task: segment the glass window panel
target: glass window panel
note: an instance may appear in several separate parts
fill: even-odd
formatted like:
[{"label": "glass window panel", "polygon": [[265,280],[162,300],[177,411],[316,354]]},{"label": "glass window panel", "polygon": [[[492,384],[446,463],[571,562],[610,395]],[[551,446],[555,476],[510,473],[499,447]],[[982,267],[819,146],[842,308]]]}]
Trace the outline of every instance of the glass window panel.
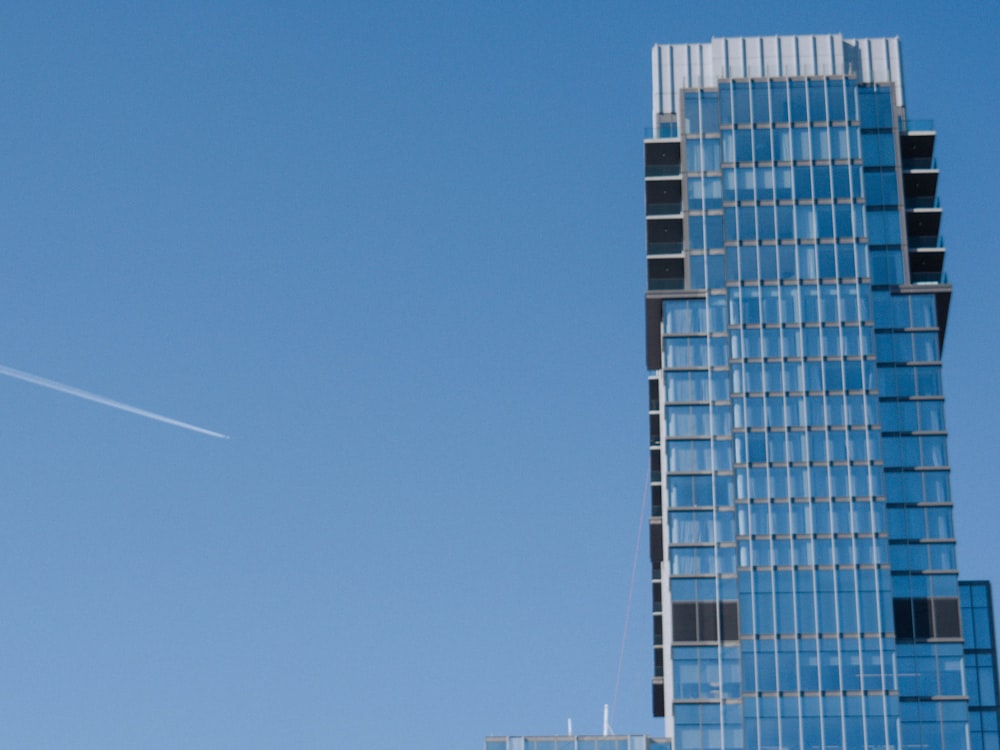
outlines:
[{"label": "glass window panel", "polygon": [[789,82],[789,98],[792,121],[799,122],[808,120],[806,91],[805,88],[805,81],[799,81],[793,80]]},{"label": "glass window panel", "polygon": [[[776,167],[774,171],[774,181],[775,199],[780,201],[783,200],[789,200],[793,197],[792,182],[792,169],[789,167]],[[789,238],[793,235],[789,234]]]},{"label": "glass window panel", "polygon": [[771,95],[771,104],[772,120],[775,122],[788,122],[789,118],[788,95],[786,84],[784,81],[770,81]]},{"label": "glass window panel", "polygon": [[825,127],[814,127],[811,132],[812,159],[817,160],[830,160],[829,130]]},{"label": "glass window panel", "polygon": [[[830,205],[819,205],[815,207],[817,220],[817,236],[824,238],[834,238],[833,221],[833,207]],[[826,183],[828,187],[830,183]]]},{"label": "glass window panel", "polygon": [[882,194],[882,186],[881,173],[876,170],[866,170],[864,174],[864,194],[867,204],[871,206],[881,206],[885,205]]},{"label": "glass window panel", "polygon": [[710,250],[722,247],[722,217],[718,214],[714,214],[705,217],[705,243]]},{"label": "glass window panel", "polygon": [[919,417],[919,423],[920,429],[931,431],[939,431],[944,429],[943,401],[918,401]]},{"label": "glass window panel", "polygon": [[684,108],[685,128],[685,132],[690,133],[696,133],[700,131],[698,92],[685,93],[683,104]]},{"label": "glass window panel", "polygon": [[768,102],[768,86],[767,82],[753,82],[751,86],[753,113],[753,121],[756,123],[767,123],[770,119],[770,110]]},{"label": "glass window panel", "polygon": [[737,124],[744,124],[750,122],[750,106],[749,87],[747,83],[735,83],[732,85],[733,95],[733,122]]},{"label": "glass window panel", "polygon": [[736,196],[738,200],[743,201],[754,200],[755,175],[752,167],[739,167],[736,172]]},{"label": "glass window panel", "polygon": [[798,166],[793,168],[795,191],[796,198],[801,199],[807,199],[812,197],[812,179],[810,166]]},{"label": "glass window panel", "polygon": [[798,237],[804,239],[816,238],[818,236],[817,231],[816,207],[812,205],[796,205],[796,224]]},{"label": "glass window panel", "polygon": [[753,131],[754,156],[754,160],[760,162],[771,161],[772,157],[771,148],[771,131],[768,129],[757,129]]},{"label": "glass window panel", "polygon": [[852,197],[850,178],[850,168],[845,165],[835,165],[832,167],[833,189],[833,196],[837,198],[847,198]]},{"label": "glass window panel", "polygon": [[702,171],[702,152],[699,141],[690,139],[686,141],[686,167],[689,172],[698,172]]},{"label": "glass window panel", "polygon": [[774,199],[774,176],[772,168],[768,167],[757,167],[756,176],[757,200],[764,201],[769,201]]},{"label": "glass window panel", "polygon": [[935,307],[934,298],[930,295],[922,295],[910,295],[910,300],[912,312],[912,327],[936,327]]},{"label": "glass window panel", "polygon": [[827,119],[826,108],[826,101],[825,82],[822,80],[813,80],[808,82],[809,118],[813,121],[821,121]]},{"label": "glass window panel", "polygon": [[848,134],[846,127],[841,126],[839,127],[833,127],[829,129],[830,141],[830,159],[846,159],[850,158],[850,154]]},{"label": "glass window panel", "polygon": [[702,168],[706,171],[719,171],[721,167],[721,149],[719,139],[706,139],[702,141]]},{"label": "glass window panel", "polygon": [[746,130],[735,131],[735,149],[736,161],[741,162],[753,161],[753,154],[752,131]]},{"label": "glass window panel", "polygon": [[899,203],[898,196],[898,186],[895,171],[885,171],[877,173],[880,177],[881,187],[882,205],[890,206],[894,206]]},{"label": "glass window panel", "polygon": [[814,186],[814,197],[823,199],[832,197],[830,166],[816,166],[813,168]]},{"label": "glass window panel", "polygon": [[892,127],[892,118],[893,110],[891,101],[889,91],[884,85],[875,90],[871,90],[867,92],[870,96],[874,104],[874,115],[870,110],[867,114],[867,117],[861,121],[865,127],[887,129]]},{"label": "glass window panel", "polygon": [[[837,276],[836,265],[836,259],[833,245],[829,244],[821,244],[818,249],[819,269],[819,274],[821,278],[834,278]],[[829,207],[819,207],[824,210]]]},{"label": "glass window panel", "polygon": [[923,396],[937,396],[942,395],[940,372],[940,367],[920,367],[915,368],[917,377],[917,394]]},{"label": "glass window panel", "polygon": [[725,130],[721,134],[722,161],[725,163],[732,163],[736,161],[735,154],[735,138],[734,131],[730,130]]},{"label": "glass window panel", "polygon": [[775,161],[791,161],[793,158],[792,151],[791,130],[784,128],[780,128],[772,130],[773,136],[773,157]]},{"label": "glass window panel", "polygon": [[[802,279],[814,279],[818,278],[818,267],[816,255],[816,248],[808,245],[799,245],[797,249],[799,268],[799,274]],[[806,321],[804,313],[800,320]],[[804,301],[806,292],[803,292],[803,299]],[[806,308],[803,304],[803,313]]]},{"label": "glass window panel", "polygon": [[[835,236],[842,238],[854,236],[854,232],[852,223],[853,209],[851,205],[841,204],[835,206],[835,215],[836,231]],[[854,254],[853,249],[849,256],[851,264],[848,274],[844,272],[845,268],[841,267],[841,277],[854,276],[853,267]]]},{"label": "glass window panel", "polygon": [[731,87],[729,84],[720,84],[719,89],[719,95],[720,119],[722,124],[732,124],[732,110]]},{"label": "glass window panel", "polygon": [[733,241],[737,239],[737,232],[738,228],[736,220],[736,209],[732,207],[727,207],[724,211],[725,240],[729,241]]},{"label": "glass window panel", "polygon": [[[791,130],[792,144],[792,151],[794,160],[808,160],[811,158],[810,145],[810,137],[808,128],[802,127],[796,127]],[[875,147],[877,150],[877,142]]]},{"label": "glass window panel", "polygon": [[891,166],[895,164],[895,142],[892,133],[880,133],[878,136],[879,152],[879,163],[884,166]]},{"label": "glass window panel", "polygon": [[719,132],[719,110],[718,95],[710,92],[702,92],[701,113],[701,121],[702,131],[706,133],[715,132]]},{"label": "glass window panel", "polygon": [[[761,240],[772,240],[776,238],[776,229],[774,208],[771,206],[759,206],[758,215],[758,238]],[[777,279],[776,248],[769,247],[771,262],[766,271],[762,267],[761,278],[767,280],[772,280]]]}]

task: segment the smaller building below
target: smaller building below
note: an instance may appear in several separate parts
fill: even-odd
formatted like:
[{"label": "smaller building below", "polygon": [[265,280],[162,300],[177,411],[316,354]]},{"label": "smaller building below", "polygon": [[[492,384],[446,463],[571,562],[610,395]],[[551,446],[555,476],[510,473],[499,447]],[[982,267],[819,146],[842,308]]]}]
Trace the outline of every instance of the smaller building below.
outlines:
[{"label": "smaller building below", "polygon": [[651,738],[644,735],[608,735],[604,736],[529,736],[486,737],[484,750],[672,750],[672,740]]}]

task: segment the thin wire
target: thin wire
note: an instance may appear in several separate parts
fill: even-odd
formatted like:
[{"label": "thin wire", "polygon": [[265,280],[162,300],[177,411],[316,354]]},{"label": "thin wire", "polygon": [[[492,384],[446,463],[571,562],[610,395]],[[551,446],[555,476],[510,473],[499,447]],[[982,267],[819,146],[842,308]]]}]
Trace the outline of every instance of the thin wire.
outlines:
[{"label": "thin wire", "polygon": [[633,557],[623,632],[621,643],[614,689],[609,719],[609,728],[613,724],[622,671],[633,597],[634,587],[639,554],[642,540],[642,534],[646,519],[646,503],[650,485],[650,470],[647,466],[642,498],[640,515]]}]

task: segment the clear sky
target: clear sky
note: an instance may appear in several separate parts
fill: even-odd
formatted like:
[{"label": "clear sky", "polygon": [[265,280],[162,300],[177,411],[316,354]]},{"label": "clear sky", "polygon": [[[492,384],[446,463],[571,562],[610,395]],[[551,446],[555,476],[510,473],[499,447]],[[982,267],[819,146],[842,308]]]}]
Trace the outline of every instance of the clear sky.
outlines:
[{"label": "clear sky", "polygon": [[[600,731],[602,705],[612,700],[646,468],[647,417],[643,340],[644,242],[641,139],[650,119],[650,46],[729,35],[841,32],[848,36],[901,35],[909,115],[936,119],[948,273],[956,289],[944,357],[960,564],[964,575],[997,580],[1000,468],[997,399],[999,157],[997,146],[1000,3],[464,2],[8,3],[0,9],[0,363],[233,436],[226,442],[3,377],[0,383],[0,748],[348,748],[469,750],[487,734],[551,733]],[[648,552],[643,540],[614,729],[658,734],[650,704],[652,657]]]}]

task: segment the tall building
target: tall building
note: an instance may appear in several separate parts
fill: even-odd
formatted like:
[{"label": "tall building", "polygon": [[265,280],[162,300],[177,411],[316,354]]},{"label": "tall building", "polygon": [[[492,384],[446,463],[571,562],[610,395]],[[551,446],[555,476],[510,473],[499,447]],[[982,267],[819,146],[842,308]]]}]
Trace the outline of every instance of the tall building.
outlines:
[{"label": "tall building", "polygon": [[657,45],[653,51],[653,129],[645,142],[647,249],[646,338],[649,375],[655,666],[653,706],[676,750],[719,748],[757,750],[998,748],[996,655],[989,584],[958,582],[940,361],[952,289],[944,275],[933,124],[906,116],[898,38],[856,39],[820,35],[715,39],[705,44]]}]

